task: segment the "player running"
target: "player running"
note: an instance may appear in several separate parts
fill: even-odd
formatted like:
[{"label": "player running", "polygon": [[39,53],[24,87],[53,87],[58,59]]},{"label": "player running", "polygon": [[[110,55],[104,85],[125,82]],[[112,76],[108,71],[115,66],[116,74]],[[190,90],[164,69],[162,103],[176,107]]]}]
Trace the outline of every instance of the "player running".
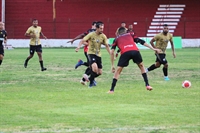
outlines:
[{"label": "player running", "polygon": [[[87,53],[88,49],[88,45],[84,45],[84,54],[87,60],[88,61],[84,62],[80,59],[76,65],[75,64],[75,68],[76,70],[79,66],[83,65],[87,67],[84,74],[83,73],[83,77],[80,82],[81,84],[86,85],[87,83],[88,82],[84,79],[87,77],[91,74],[91,70],[89,66],[89,59]],[[81,39],[91,32],[94,32],[96,29],[96,21],[95,21],[91,23],[93,24],[92,25],[91,29],[89,29],[85,32],[77,36],[73,39],[72,40],[67,42],[68,43],[74,44],[73,43],[74,41],[80,39]],[[96,81],[94,81],[95,86],[96,85]],[[75,51],[78,52],[77,48]]]},{"label": "player running", "polygon": [[[170,80],[168,76],[168,63],[166,57],[166,49],[169,41],[171,43],[172,53],[174,58],[176,58],[176,56],[173,42],[172,37],[173,39],[172,34],[169,33],[168,30],[169,32],[168,26],[169,25],[165,24],[163,26],[163,32],[158,34],[153,38],[152,39],[150,42],[152,47],[155,48],[160,49],[160,52],[155,54],[156,56],[156,63],[151,65],[150,67],[146,69],[146,72],[148,72],[160,67],[162,63],[164,65],[163,69],[164,79],[166,81]],[[156,42],[155,46],[154,43],[154,42]]]},{"label": "player running", "polygon": [[45,71],[48,69],[43,66],[42,51],[42,47],[40,39],[40,35],[44,36],[42,37],[46,39],[48,38],[45,36],[44,35],[42,32],[42,28],[39,26],[38,25],[38,21],[37,19],[33,19],[32,24],[32,26],[28,28],[25,34],[25,36],[30,38],[30,46],[29,50],[30,54],[26,59],[24,63],[24,67],[27,68],[28,62],[34,55],[35,51],[36,51],[38,56],[40,65],[41,67],[41,71]]}]

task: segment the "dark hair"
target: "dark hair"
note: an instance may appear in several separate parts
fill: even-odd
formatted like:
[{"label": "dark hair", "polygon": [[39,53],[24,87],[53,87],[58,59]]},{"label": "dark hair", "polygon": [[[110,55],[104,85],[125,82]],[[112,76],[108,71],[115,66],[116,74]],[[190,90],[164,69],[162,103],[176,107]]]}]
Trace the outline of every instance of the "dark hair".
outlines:
[{"label": "dark hair", "polygon": [[32,19],[32,23],[34,21],[37,21],[37,19]]},{"label": "dark hair", "polygon": [[118,30],[119,35],[120,34],[126,31],[127,30],[123,27],[120,27]]},{"label": "dark hair", "polygon": [[96,28],[100,28],[101,25],[103,25],[103,22],[99,21],[97,21],[96,24]]},{"label": "dark hair", "polygon": [[94,25],[98,22],[96,21],[94,21],[93,20],[92,25]]},{"label": "dark hair", "polygon": [[163,24],[163,28],[165,26],[168,26],[168,24]]}]

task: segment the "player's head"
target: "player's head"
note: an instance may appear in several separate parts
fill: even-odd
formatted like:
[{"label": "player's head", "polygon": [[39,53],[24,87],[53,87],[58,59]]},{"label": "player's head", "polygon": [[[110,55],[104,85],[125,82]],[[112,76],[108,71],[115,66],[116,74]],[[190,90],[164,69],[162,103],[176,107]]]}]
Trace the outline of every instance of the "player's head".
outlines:
[{"label": "player's head", "polygon": [[123,21],[121,24],[121,27],[125,27],[126,25],[125,21],[124,23]]},{"label": "player's head", "polygon": [[128,28],[129,30],[133,30],[133,25],[131,23]]},{"label": "player's head", "polygon": [[97,33],[101,34],[102,33],[103,33],[104,26],[103,22],[99,21],[96,23],[96,29]]},{"label": "player's head", "polygon": [[0,22],[0,30],[3,30],[4,28],[4,23],[2,22]]},{"label": "player's head", "polygon": [[98,22],[95,21],[93,22],[92,23],[92,29],[96,29],[96,23]]},{"label": "player's head", "polygon": [[119,36],[120,35],[126,33],[126,28],[124,27],[120,27],[118,31]]},{"label": "player's head", "polygon": [[38,20],[37,19],[33,19],[32,22],[33,26],[36,27],[37,27],[38,23]]},{"label": "player's head", "polygon": [[169,29],[168,30],[168,26],[169,25],[165,24],[163,26],[163,33],[166,34],[168,33]]}]

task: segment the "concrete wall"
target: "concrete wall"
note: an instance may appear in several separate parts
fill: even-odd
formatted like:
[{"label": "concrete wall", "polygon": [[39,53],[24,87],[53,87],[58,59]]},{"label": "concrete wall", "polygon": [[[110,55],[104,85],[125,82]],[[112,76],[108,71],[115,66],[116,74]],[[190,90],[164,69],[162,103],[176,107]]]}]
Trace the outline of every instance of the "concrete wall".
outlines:
[{"label": "concrete wall", "polygon": [[[72,46],[71,43],[67,43],[67,41],[71,40],[69,39],[50,39],[44,40],[46,39],[41,39],[42,45],[44,47],[75,47],[79,44],[80,40],[76,40],[73,44]],[[29,41],[31,40],[27,39],[8,39],[7,45],[10,46],[14,47],[15,48],[22,48],[27,47],[25,48],[29,47]],[[200,48],[200,39],[182,39],[182,46],[183,48],[188,47],[195,47]]]}]

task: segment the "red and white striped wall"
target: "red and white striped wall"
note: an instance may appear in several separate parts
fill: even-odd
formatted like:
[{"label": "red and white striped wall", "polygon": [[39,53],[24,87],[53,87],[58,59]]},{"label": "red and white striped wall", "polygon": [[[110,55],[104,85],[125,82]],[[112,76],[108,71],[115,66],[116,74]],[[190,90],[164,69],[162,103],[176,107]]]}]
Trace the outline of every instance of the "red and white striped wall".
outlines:
[{"label": "red and white striped wall", "polygon": [[183,13],[185,7],[187,7],[183,4],[171,4],[169,5],[159,5],[159,6],[153,19],[152,20],[151,25],[150,25],[146,36],[148,37],[152,37],[156,35],[158,33],[162,32],[163,26],[161,25],[165,24],[168,24],[169,30],[169,32],[173,34],[179,21],[180,21],[181,16]]}]

